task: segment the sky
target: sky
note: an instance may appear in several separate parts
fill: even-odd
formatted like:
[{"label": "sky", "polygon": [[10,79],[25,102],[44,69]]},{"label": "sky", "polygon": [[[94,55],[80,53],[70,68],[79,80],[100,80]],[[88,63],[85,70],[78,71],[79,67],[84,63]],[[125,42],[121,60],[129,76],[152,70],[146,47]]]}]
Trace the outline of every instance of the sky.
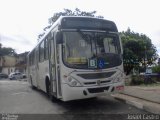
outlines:
[{"label": "sky", "polygon": [[96,15],[100,15],[104,17],[104,19],[110,20],[115,22],[118,28],[119,32],[126,31],[128,27],[134,32],[146,34],[152,41],[152,42],[156,47],[160,56],[160,15],[159,13],[160,9],[159,4],[160,6],[160,0],[0,0],[0,43],[2,43],[3,47],[11,47],[16,50],[17,53],[22,53],[26,51],[30,51],[36,45],[37,41],[37,36],[44,31],[42,29],[48,25],[48,18],[53,17],[54,13],[61,12],[65,8],[73,10],[76,8],[78,8],[83,11],[97,11]]}]

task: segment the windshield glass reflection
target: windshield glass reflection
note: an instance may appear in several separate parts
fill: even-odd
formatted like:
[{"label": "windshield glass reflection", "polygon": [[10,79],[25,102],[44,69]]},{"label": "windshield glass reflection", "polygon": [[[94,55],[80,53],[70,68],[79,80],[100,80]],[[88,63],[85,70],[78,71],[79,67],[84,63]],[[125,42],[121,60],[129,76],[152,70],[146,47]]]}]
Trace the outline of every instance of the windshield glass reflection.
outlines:
[{"label": "windshield glass reflection", "polygon": [[[63,60],[66,65],[70,67],[79,68],[99,68],[103,69],[104,68],[113,67],[118,65],[122,63],[120,56],[121,51],[120,46],[119,39],[117,34],[108,34],[104,32],[85,32],[79,31],[81,32],[63,32],[63,37],[64,41],[63,48]],[[116,61],[114,60],[115,58],[116,60]]]}]

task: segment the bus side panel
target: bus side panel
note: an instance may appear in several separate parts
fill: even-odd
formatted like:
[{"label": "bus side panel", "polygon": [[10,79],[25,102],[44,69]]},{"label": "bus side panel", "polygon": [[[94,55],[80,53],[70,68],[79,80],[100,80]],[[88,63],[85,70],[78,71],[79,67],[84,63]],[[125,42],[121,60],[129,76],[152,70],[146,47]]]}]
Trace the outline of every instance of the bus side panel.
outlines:
[{"label": "bus side panel", "polygon": [[34,66],[33,64],[30,68],[30,74],[31,72],[30,77],[32,78],[30,78],[32,81],[33,86],[37,87],[36,72],[35,64]]},{"label": "bus side panel", "polygon": [[39,75],[39,85],[40,89],[44,91],[45,93],[46,91],[46,82],[45,84],[46,75],[49,74],[49,62],[47,59],[46,61],[38,63],[38,67],[39,67],[38,71],[37,71]]},{"label": "bus side panel", "polygon": [[35,77],[37,85],[37,88],[39,88],[39,71],[38,73],[39,68],[38,64],[39,60],[39,47],[36,47],[36,48],[35,52],[36,50],[35,55],[35,62],[36,60],[35,65]]},{"label": "bus side panel", "polygon": [[28,61],[27,65],[28,69],[28,77],[30,84],[31,84],[36,87],[37,87],[36,73],[36,59],[35,50],[33,50],[28,56]]}]

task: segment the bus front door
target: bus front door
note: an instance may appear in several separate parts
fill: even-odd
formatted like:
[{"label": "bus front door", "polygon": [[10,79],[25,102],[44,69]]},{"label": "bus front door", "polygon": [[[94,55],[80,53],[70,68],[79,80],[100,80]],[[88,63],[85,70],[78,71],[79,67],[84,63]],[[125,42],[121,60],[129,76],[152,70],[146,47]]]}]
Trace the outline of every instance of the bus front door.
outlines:
[{"label": "bus front door", "polygon": [[56,73],[56,68],[55,55],[54,40],[52,39],[51,38],[49,46],[50,60],[50,83],[52,87],[51,86],[52,95],[56,97],[57,97],[57,88]]}]

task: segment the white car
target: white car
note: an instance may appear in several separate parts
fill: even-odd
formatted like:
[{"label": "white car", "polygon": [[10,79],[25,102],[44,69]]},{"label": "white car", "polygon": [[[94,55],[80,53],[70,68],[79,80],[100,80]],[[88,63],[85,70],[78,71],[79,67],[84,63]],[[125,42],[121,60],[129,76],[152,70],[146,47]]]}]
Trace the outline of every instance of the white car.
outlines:
[{"label": "white car", "polygon": [[9,77],[10,80],[18,79],[22,79],[23,78],[23,74],[19,72],[14,72],[10,74]]}]

